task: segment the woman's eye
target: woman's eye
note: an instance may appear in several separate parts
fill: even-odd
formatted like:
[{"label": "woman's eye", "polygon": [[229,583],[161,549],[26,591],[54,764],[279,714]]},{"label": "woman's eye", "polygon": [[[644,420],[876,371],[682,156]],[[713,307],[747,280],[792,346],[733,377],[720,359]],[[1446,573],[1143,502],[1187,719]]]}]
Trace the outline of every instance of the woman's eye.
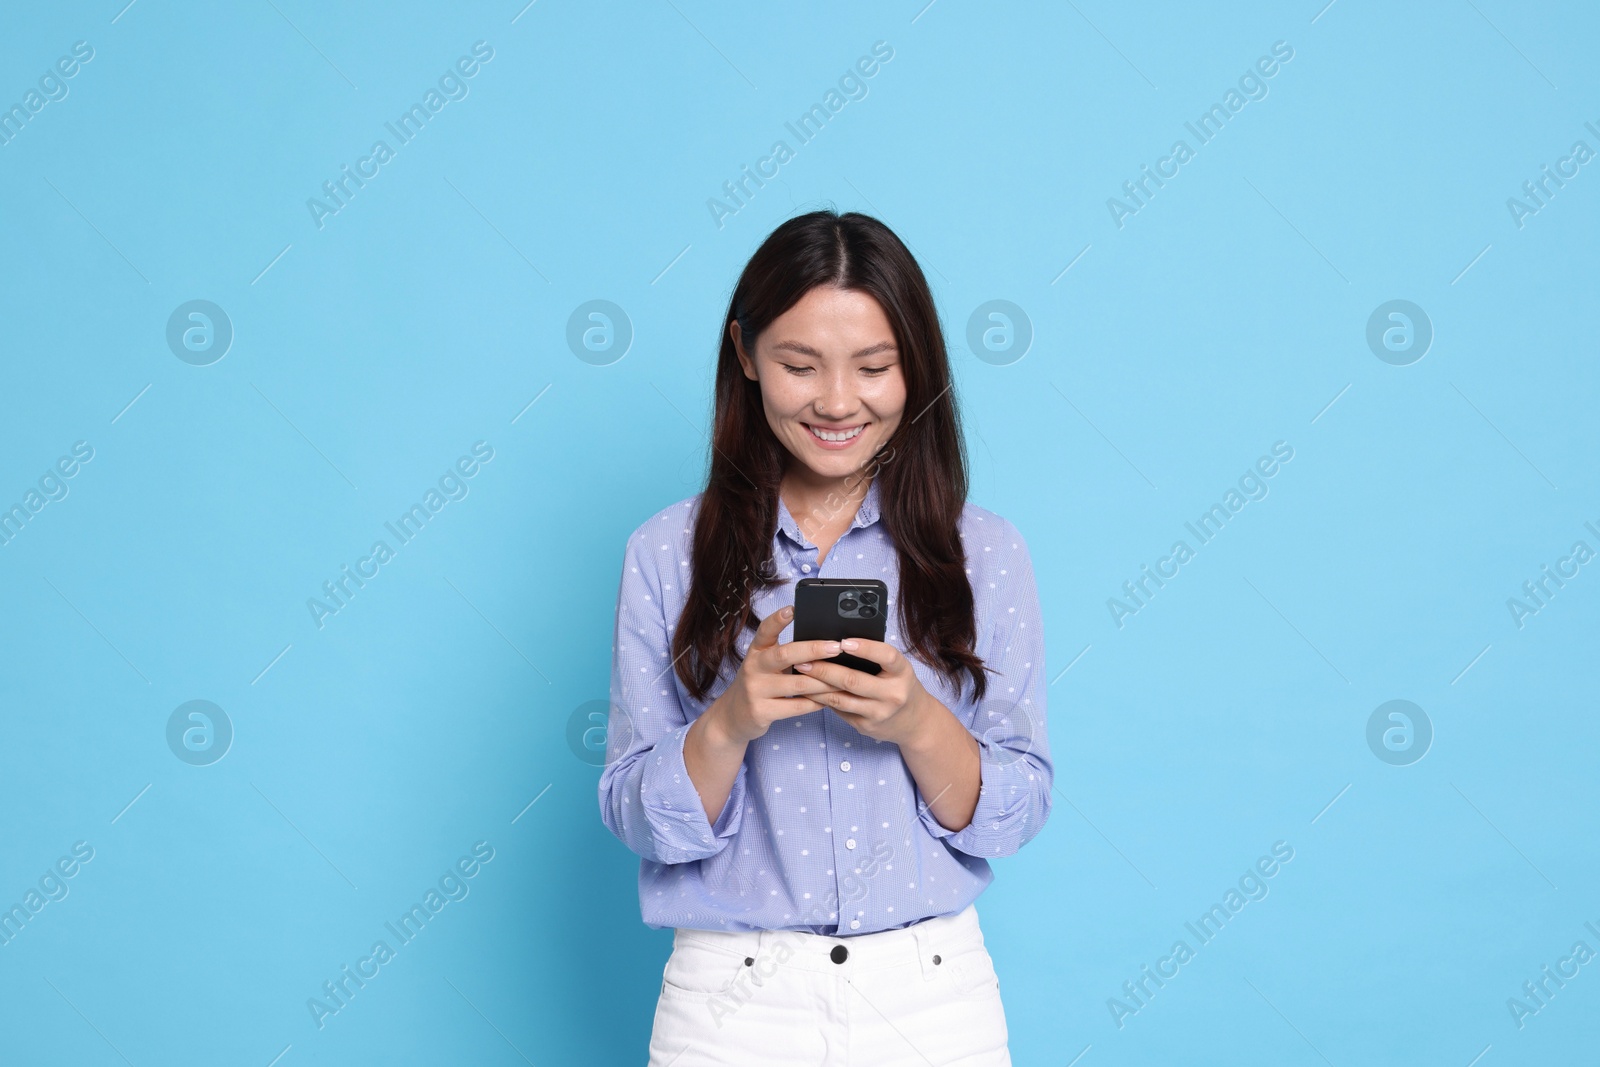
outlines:
[{"label": "woman's eye", "polygon": [[[894,366],[891,364],[878,367],[864,367],[861,371],[872,376],[880,376],[888,372]],[[792,374],[799,375],[810,373],[814,368],[783,364],[786,371]]]}]

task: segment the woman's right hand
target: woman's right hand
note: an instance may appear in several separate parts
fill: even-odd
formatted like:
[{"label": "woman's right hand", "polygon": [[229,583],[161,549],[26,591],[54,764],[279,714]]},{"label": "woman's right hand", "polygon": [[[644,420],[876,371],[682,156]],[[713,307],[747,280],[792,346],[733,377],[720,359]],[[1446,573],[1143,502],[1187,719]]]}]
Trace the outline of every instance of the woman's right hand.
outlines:
[{"label": "woman's right hand", "polygon": [[734,680],[709,710],[718,714],[725,734],[730,741],[746,744],[764,735],[773,722],[814,711],[825,707],[807,695],[833,690],[827,683],[800,673],[789,673],[789,668],[798,663],[824,660],[840,654],[841,648],[837,641],[806,641],[778,643],[778,636],[793,618],[793,607],[784,607],[762,619]]}]

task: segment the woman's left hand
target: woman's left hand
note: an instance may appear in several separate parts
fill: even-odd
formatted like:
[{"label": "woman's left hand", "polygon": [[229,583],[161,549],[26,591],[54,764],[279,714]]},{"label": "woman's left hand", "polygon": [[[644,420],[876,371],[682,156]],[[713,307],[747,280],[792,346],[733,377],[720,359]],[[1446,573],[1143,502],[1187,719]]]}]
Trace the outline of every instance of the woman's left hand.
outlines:
[{"label": "woman's left hand", "polygon": [[849,638],[842,642],[843,649],[850,654],[880,664],[881,672],[874,675],[833,662],[819,661],[797,664],[796,669],[833,686],[831,690],[808,694],[809,698],[831,708],[864,735],[879,740],[901,744],[916,737],[925,718],[931,697],[926,691],[908,659],[896,648],[886,643],[863,638]]}]

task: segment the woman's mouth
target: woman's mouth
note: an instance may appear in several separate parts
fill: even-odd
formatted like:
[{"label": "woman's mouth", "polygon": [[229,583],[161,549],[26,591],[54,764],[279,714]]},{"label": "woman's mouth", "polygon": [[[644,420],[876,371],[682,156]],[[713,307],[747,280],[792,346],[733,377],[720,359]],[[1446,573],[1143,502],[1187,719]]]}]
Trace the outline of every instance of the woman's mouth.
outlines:
[{"label": "woman's mouth", "polygon": [[809,424],[804,424],[815,442],[825,448],[840,449],[847,447],[862,434],[867,424],[863,423],[843,430],[820,429]]}]

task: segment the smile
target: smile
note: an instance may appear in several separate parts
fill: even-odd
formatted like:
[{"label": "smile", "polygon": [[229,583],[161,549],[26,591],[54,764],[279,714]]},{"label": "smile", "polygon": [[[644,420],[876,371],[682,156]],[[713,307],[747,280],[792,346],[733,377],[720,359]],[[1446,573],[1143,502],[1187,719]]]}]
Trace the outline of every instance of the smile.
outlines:
[{"label": "smile", "polygon": [[815,439],[832,444],[841,444],[852,440],[861,434],[867,424],[861,424],[847,430],[838,431],[823,430],[805,423],[808,430]]}]

